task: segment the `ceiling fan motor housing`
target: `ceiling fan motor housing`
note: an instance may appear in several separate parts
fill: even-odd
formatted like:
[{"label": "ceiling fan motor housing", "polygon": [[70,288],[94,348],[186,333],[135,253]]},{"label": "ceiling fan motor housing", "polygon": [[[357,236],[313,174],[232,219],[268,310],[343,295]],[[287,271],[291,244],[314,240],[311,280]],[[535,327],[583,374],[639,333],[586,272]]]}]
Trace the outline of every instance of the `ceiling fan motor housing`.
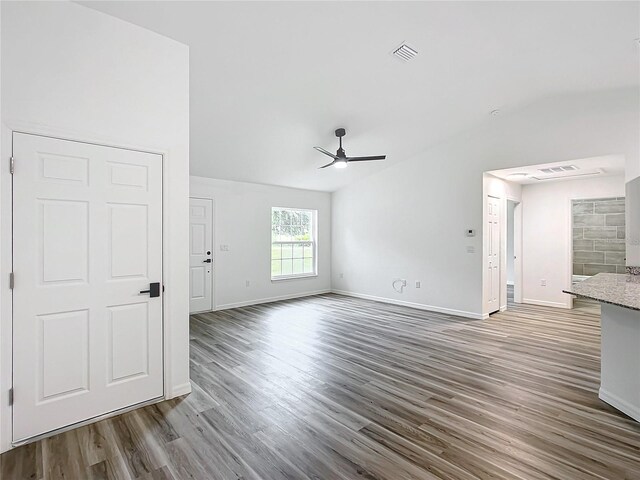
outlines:
[{"label": "ceiling fan motor housing", "polygon": [[347,131],[343,128],[339,128],[335,130],[335,133],[336,137],[340,137],[338,138],[345,136],[346,132]]}]

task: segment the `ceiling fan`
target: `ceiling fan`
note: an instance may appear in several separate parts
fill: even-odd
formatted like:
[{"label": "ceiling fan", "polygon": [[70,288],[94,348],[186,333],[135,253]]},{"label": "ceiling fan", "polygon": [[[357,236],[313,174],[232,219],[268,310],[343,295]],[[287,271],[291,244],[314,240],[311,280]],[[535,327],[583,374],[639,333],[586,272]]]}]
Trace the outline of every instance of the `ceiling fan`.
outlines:
[{"label": "ceiling fan", "polygon": [[334,166],[337,168],[345,168],[349,162],[361,161],[384,160],[387,155],[357,157],[347,157],[342,145],[342,137],[345,136],[346,132],[344,128],[339,128],[335,130],[335,134],[339,139],[339,148],[335,155],[320,147],[313,147],[318,151],[335,159],[330,163],[318,168],[325,168],[330,166]]}]

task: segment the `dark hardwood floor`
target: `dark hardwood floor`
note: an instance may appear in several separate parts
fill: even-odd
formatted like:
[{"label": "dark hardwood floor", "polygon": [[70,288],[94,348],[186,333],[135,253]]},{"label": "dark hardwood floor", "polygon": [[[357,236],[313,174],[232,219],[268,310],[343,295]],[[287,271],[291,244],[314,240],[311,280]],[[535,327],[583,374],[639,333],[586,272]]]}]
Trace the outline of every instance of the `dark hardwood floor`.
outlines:
[{"label": "dark hardwood floor", "polygon": [[599,319],[592,309],[570,311],[519,305],[482,322],[335,295],[321,296],[192,316],[191,323],[191,366],[194,393],[186,397],[154,405],[15,449],[1,456],[2,479],[42,478],[93,479],[115,478],[168,479],[443,479],[640,479],[640,425],[599,400]]}]

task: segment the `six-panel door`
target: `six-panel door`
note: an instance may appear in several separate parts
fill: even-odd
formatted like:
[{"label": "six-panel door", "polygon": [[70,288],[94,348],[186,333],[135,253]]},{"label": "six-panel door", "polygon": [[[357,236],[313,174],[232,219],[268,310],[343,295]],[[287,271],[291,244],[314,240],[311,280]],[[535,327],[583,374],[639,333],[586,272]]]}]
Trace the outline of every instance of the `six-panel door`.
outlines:
[{"label": "six-panel door", "polygon": [[487,196],[488,241],[488,246],[487,250],[488,258],[488,278],[487,299],[488,313],[493,313],[499,310],[500,306],[500,242],[500,201],[497,197]]},{"label": "six-panel door", "polygon": [[212,270],[213,266],[212,243],[212,233],[213,203],[211,199],[195,198],[190,198],[190,313],[208,311],[213,309],[212,292]]},{"label": "six-panel door", "polygon": [[14,133],[13,142],[15,163],[14,184],[14,259],[15,287],[13,292],[14,358],[14,441],[19,441],[163,395],[162,297],[153,298],[138,292],[148,289],[150,282],[162,282],[162,159],[159,155],[25,134]]}]

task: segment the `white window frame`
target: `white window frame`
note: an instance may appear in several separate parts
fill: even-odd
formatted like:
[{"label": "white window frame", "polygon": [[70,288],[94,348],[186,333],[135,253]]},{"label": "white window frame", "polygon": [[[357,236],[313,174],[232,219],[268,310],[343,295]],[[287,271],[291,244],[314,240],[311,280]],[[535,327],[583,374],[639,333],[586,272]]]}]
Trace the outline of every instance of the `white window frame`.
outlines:
[{"label": "white window frame", "polygon": [[[272,207],[270,212],[271,216],[270,227],[270,235],[271,239],[270,244],[270,261],[269,265],[271,280],[273,282],[313,277],[318,277],[318,246],[317,242],[318,234],[318,211],[314,209],[287,207]],[[287,275],[283,275],[273,276],[272,272],[273,252],[273,245],[278,244],[282,245],[287,244],[297,244],[300,243],[312,243],[313,259],[313,272]],[[311,240],[307,241],[289,241],[273,242],[271,235],[273,226],[272,220],[274,210],[282,210],[303,212],[307,212],[311,213]]]}]

